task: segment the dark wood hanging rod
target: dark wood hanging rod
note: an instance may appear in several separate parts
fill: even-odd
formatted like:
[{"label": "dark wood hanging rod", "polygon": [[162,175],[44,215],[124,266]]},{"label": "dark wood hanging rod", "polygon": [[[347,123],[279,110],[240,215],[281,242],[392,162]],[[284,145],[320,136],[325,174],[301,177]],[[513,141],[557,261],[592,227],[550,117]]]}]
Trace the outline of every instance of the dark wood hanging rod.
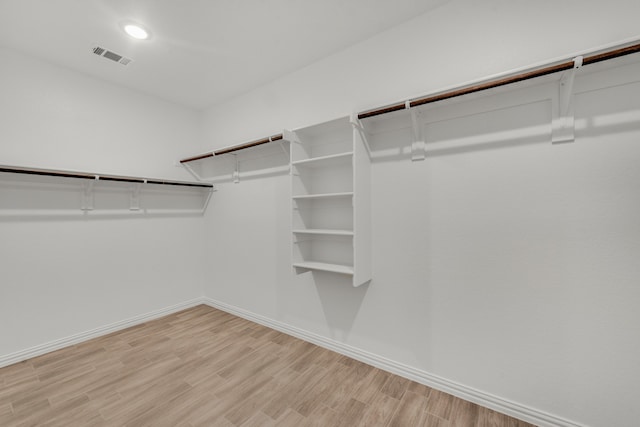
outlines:
[{"label": "dark wood hanging rod", "polygon": [[212,152],[208,152],[210,153],[206,153],[191,157],[180,160],[180,163],[186,163],[203,159],[214,156],[214,153]]},{"label": "dark wood hanging rod", "polygon": [[283,138],[283,134],[278,134],[272,136],[257,140],[234,146],[220,149],[218,150],[187,158],[180,160],[180,163],[186,163],[211,157],[219,155],[226,154],[237,151],[254,147],[260,145],[275,141],[282,140]]},{"label": "dark wood hanging rod", "polygon": [[75,178],[91,180],[112,181],[120,182],[137,183],[193,187],[212,188],[213,184],[191,182],[177,181],[120,176],[106,175],[100,175],[81,172],[74,172],[55,170],[39,169],[18,167],[0,166],[0,172],[7,173],[48,176],[68,178]]},{"label": "dark wood hanging rod", "polygon": [[[440,101],[515,83],[567,70],[574,68],[574,59],[569,59],[565,61],[540,67],[516,74],[468,86],[462,87],[445,92],[433,94],[428,96],[411,100],[401,103],[394,104],[363,112],[358,114],[358,119],[364,119]],[[180,160],[182,164],[253,147],[275,141],[283,139],[283,135],[279,134],[270,137],[198,155]],[[583,66],[640,52],[640,43],[614,49],[584,57],[582,62]]]},{"label": "dark wood hanging rod", "polygon": [[[377,109],[368,111],[358,114],[358,119],[363,119],[398,111],[461,96],[527,80],[571,69],[574,67],[574,61],[571,59],[560,63],[545,66],[510,76],[500,78],[481,83],[452,90],[447,92],[439,93],[401,103],[394,104]],[[612,50],[589,56],[584,57],[582,64],[583,66],[640,52],[640,43],[629,46]]]}]

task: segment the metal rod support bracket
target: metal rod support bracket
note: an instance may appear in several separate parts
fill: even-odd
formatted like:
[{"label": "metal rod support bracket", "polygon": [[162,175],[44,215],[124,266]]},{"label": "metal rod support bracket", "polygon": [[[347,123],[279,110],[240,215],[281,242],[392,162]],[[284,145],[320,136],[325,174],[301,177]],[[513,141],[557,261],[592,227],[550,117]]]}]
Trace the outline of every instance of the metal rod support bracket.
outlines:
[{"label": "metal rod support bracket", "polygon": [[232,154],[234,157],[235,163],[235,167],[234,171],[232,175],[233,182],[237,184],[238,183],[240,182],[239,169],[239,162],[237,156],[237,154],[233,153]]},{"label": "metal rod support bracket", "polygon": [[94,180],[89,180],[83,181],[82,187],[82,193],[81,210],[86,211],[90,211],[94,209],[94,185],[95,181],[99,180],[99,176],[96,176]]},{"label": "metal rod support bracket", "polygon": [[574,83],[576,72],[583,64],[583,57],[579,56],[574,59],[574,67],[562,75],[559,82],[557,97],[552,98],[553,117],[552,128],[552,144],[570,142],[575,140],[574,95]]},{"label": "metal rod support bracket", "polygon": [[293,146],[291,145],[290,146],[288,154],[285,149],[283,144],[285,141],[290,143],[290,144],[301,144],[300,140],[298,136],[295,131],[291,131],[284,128],[282,135],[283,135],[282,140],[281,147],[287,154],[289,158],[289,171],[290,175],[294,175],[294,169],[291,164],[291,151],[294,150]]},{"label": "metal rod support bracket", "polygon": [[413,139],[411,147],[411,157],[412,161],[420,161],[425,160],[426,156],[426,148],[425,139],[423,134],[422,125],[420,118],[421,114],[419,110],[415,108],[409,109],[411,117],[412,125],[412,133]]},{"label": "metal rod support bracket", "polygon": [[[128,208],[132,211],[136,211],[140,210],[140,191],[142,184],[140,183],[134,183],[130,188],[130,208]],[[144,183],[146,183],[146,180],[144,180]]]},{"label": "metal rod support bracket", "polygon": [[372,157],[371,149],[369,143],[369,134],[360,120],[357,113],[353,112],[350,116],[350,121],[355,131],[359,132],[362,141],[370,160]]}]

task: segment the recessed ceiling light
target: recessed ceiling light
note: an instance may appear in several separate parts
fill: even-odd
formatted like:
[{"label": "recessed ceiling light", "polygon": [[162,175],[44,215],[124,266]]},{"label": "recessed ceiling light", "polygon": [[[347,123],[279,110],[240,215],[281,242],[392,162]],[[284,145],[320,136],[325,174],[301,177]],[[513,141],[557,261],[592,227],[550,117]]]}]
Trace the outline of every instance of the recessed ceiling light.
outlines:
[{"label": "recessed ceiling light", "polygon": [[135,24],[126,24],[123,28],[126,33],[132,37],[140,40],[144,40],[149,38],[149,32],[145,29],[139,25]]}]

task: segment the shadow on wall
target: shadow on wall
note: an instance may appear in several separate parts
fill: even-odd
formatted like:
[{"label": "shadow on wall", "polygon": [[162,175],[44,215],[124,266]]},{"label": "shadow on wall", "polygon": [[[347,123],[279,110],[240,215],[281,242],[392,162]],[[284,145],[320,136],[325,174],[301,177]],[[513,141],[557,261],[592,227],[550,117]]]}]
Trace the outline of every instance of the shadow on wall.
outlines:
[{"label": "shadow on wall", "polygon": [[[423,131],[426,136],[425,158],[462,154],[472,152],[506,149],[551,142],[551,121],[550,116],[548,121],[537,123],[533,125],[516,127],[508,130],[495,130],[489,129],[490,120],[485,121],[484,129],[477,129],[481,126],[468,125],[457,127],[457,135],[450,132],[448,136],[440,135],[439,128],[445,126],[447,122],[442,122],[423,125]],[[636,131],[640,128],[640,111],[614,112],[599,116],[575,117],[575,132],[576,138],[594,137]],[[373,153],[372,162],[378,162],[404,160],[411,160],[411,154],[412,134],[409,128],[372,135],[371,144]],[[531,117],[524,113],[523,117]],[[587,105],[585,110],[592,108]]]},{"label": "shadow on wall", "polygon": [[[551,141],[551,108],[549,100],[525,104],[510,108],[467,114],[461,117],[453,117],[431,123],[421,122],[421,131],[425,141],[424,154],[427,158],[481,151],[520,147],[533,144],[538,144],[546,140]],[[371,142],[374,162],[412,159],[411,147],[414,137],[411,128],[407,126],[398,127],[403,123],[398,120],[394,128],[384,129],[372,135]]]},{"label": "shadow on wall", "polygon": [[346,342],[348,338],[361,307],[369,285],[365,285],[354,288],[352,285],[352,279],[350,276],[318,271],[314,271],[306,274],[311,274],[320,301],[325,318],[330,329],[331,338],[342,342]]},{"label": "shadow on wall", "polygon": [[[415,139],[425,141],[424,154],[426,158],[512,148],[541,143],[551,143],[552,115],[553,108],[551,100],[557,91],[557,83],[546,83],[512,91],[485,94],[482,98],[472,97],[414,109],[419,121],[418,128],[421,135],[414,135],[410,111],[404,110],[376,118],[364,119],[364,124],[369,130],[374,162],[379,162],[412,159],[411,147]],[[635,131],[640,127],[640,112],[626,93],[639,84],[633,72],[628,72],[624,82],[618,82],[615,87],[586,82],[574,98],[575,120],[575,138],[593,137]]]}]

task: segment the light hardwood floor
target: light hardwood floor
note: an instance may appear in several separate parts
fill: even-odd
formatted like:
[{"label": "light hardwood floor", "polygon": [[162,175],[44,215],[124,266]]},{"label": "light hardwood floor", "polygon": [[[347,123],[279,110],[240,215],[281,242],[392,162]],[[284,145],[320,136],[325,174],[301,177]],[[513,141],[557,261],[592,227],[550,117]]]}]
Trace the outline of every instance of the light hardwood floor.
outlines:
[{"label": "light hardwood floor", "polygon": [[199,306],[172,315],[0,369],[0,426],[261,426],[401,426],[405,427],[422,426],[495,426],[524,427],[528,424],[383,371],[300,340],[207,306]]}]

